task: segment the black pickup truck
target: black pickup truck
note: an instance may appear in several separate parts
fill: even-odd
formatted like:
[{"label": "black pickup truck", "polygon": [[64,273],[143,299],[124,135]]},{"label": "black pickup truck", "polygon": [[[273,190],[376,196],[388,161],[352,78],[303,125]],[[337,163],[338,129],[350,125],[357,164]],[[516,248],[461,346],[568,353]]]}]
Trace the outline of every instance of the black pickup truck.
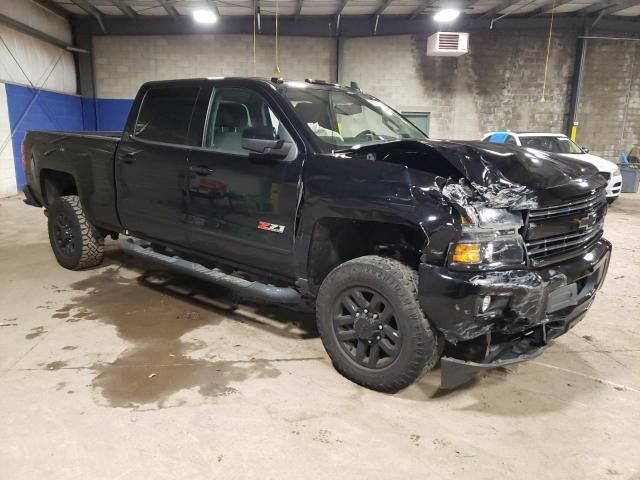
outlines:
[{"label": "black pickup truck", "polygon": [[550,340],[561,335],[585,316],[607,271],[612,246],[602,236],[606,210],[605,181],[593,166],[532,150],[484,143],[430,140],[397,112],[358,89],[309,80],[302,82],[262,79],[225,78],[152,82],[141,86],[122,134],[98,133],[28,132],[23,145],[27,204],[46,207],[51,247],[60,265],[72,269],[89,268],[102,262],[104,237],[124,234],[136,238],[121,242],[126,252],[152,258],[178,270],[233,288],[246,297],[289,305],[315,305],[321,339],[338,372],[367,388],[391,392],[408,386],[440,361],[443,388],[459,386],[481,369],[522,361],[539,355]]}]

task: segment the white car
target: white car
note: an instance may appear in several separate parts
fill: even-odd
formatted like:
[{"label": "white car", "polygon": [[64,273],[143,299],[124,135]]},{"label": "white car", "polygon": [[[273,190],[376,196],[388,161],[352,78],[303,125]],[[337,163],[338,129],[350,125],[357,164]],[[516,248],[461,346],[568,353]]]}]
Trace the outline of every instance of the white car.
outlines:
[{"label": "white car", "polygon": [[622,177],[619,167],[614,163],[589,153],[587,149],[579,146],[565,135],[550,133],[519,133],[508,131],[490,132],[483,136],[482,141],[520,146],[526,148],[533,148],[541,151],[554,153],[566,158],[576,159],[587,162],[595,166],[608,181],[606,189],[607,202],[612,203],[617,199],[621,191]]}]

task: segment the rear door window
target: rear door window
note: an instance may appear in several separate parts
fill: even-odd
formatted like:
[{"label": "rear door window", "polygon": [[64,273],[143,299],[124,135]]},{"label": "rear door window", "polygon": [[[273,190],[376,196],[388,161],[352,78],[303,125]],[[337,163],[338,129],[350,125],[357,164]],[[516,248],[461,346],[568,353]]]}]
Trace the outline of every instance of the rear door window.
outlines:
[{"label": "rear door window", "polygon": [[139,138],[166,143],[189,145],[188,134],[194,108],[199,93],[200,87],[159,87],[149,89],[146,93],[141,105],[134,129],[134,135]]}]

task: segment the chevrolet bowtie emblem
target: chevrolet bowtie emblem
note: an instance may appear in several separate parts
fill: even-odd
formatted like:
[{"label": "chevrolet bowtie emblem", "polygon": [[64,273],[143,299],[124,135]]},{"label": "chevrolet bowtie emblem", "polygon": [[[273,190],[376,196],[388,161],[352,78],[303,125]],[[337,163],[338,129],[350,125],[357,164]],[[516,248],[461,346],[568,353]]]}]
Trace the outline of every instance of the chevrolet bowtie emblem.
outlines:
[{"label": "chevrolet bowtie emblem", "polygon": [[576,225],[580,230],[589,228],[594,225],[593,224],[595,219],[595,217],[591,215],[588,215],[581,218],[575,220],[576,224]]}]

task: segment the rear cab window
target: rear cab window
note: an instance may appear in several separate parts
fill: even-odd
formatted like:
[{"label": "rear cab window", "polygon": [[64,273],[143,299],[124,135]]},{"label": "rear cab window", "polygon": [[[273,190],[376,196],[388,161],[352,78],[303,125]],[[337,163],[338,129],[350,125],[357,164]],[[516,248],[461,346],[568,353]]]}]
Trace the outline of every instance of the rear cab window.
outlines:
[{"label": "rear cab window", "polygon": [[200,90],[199,86],[160,86],[150,88],[145,94],[140,107],[133,131],[134,136],[141,139],[165,143],[184,145],[189,145],[189,130],[194,109]]}]

